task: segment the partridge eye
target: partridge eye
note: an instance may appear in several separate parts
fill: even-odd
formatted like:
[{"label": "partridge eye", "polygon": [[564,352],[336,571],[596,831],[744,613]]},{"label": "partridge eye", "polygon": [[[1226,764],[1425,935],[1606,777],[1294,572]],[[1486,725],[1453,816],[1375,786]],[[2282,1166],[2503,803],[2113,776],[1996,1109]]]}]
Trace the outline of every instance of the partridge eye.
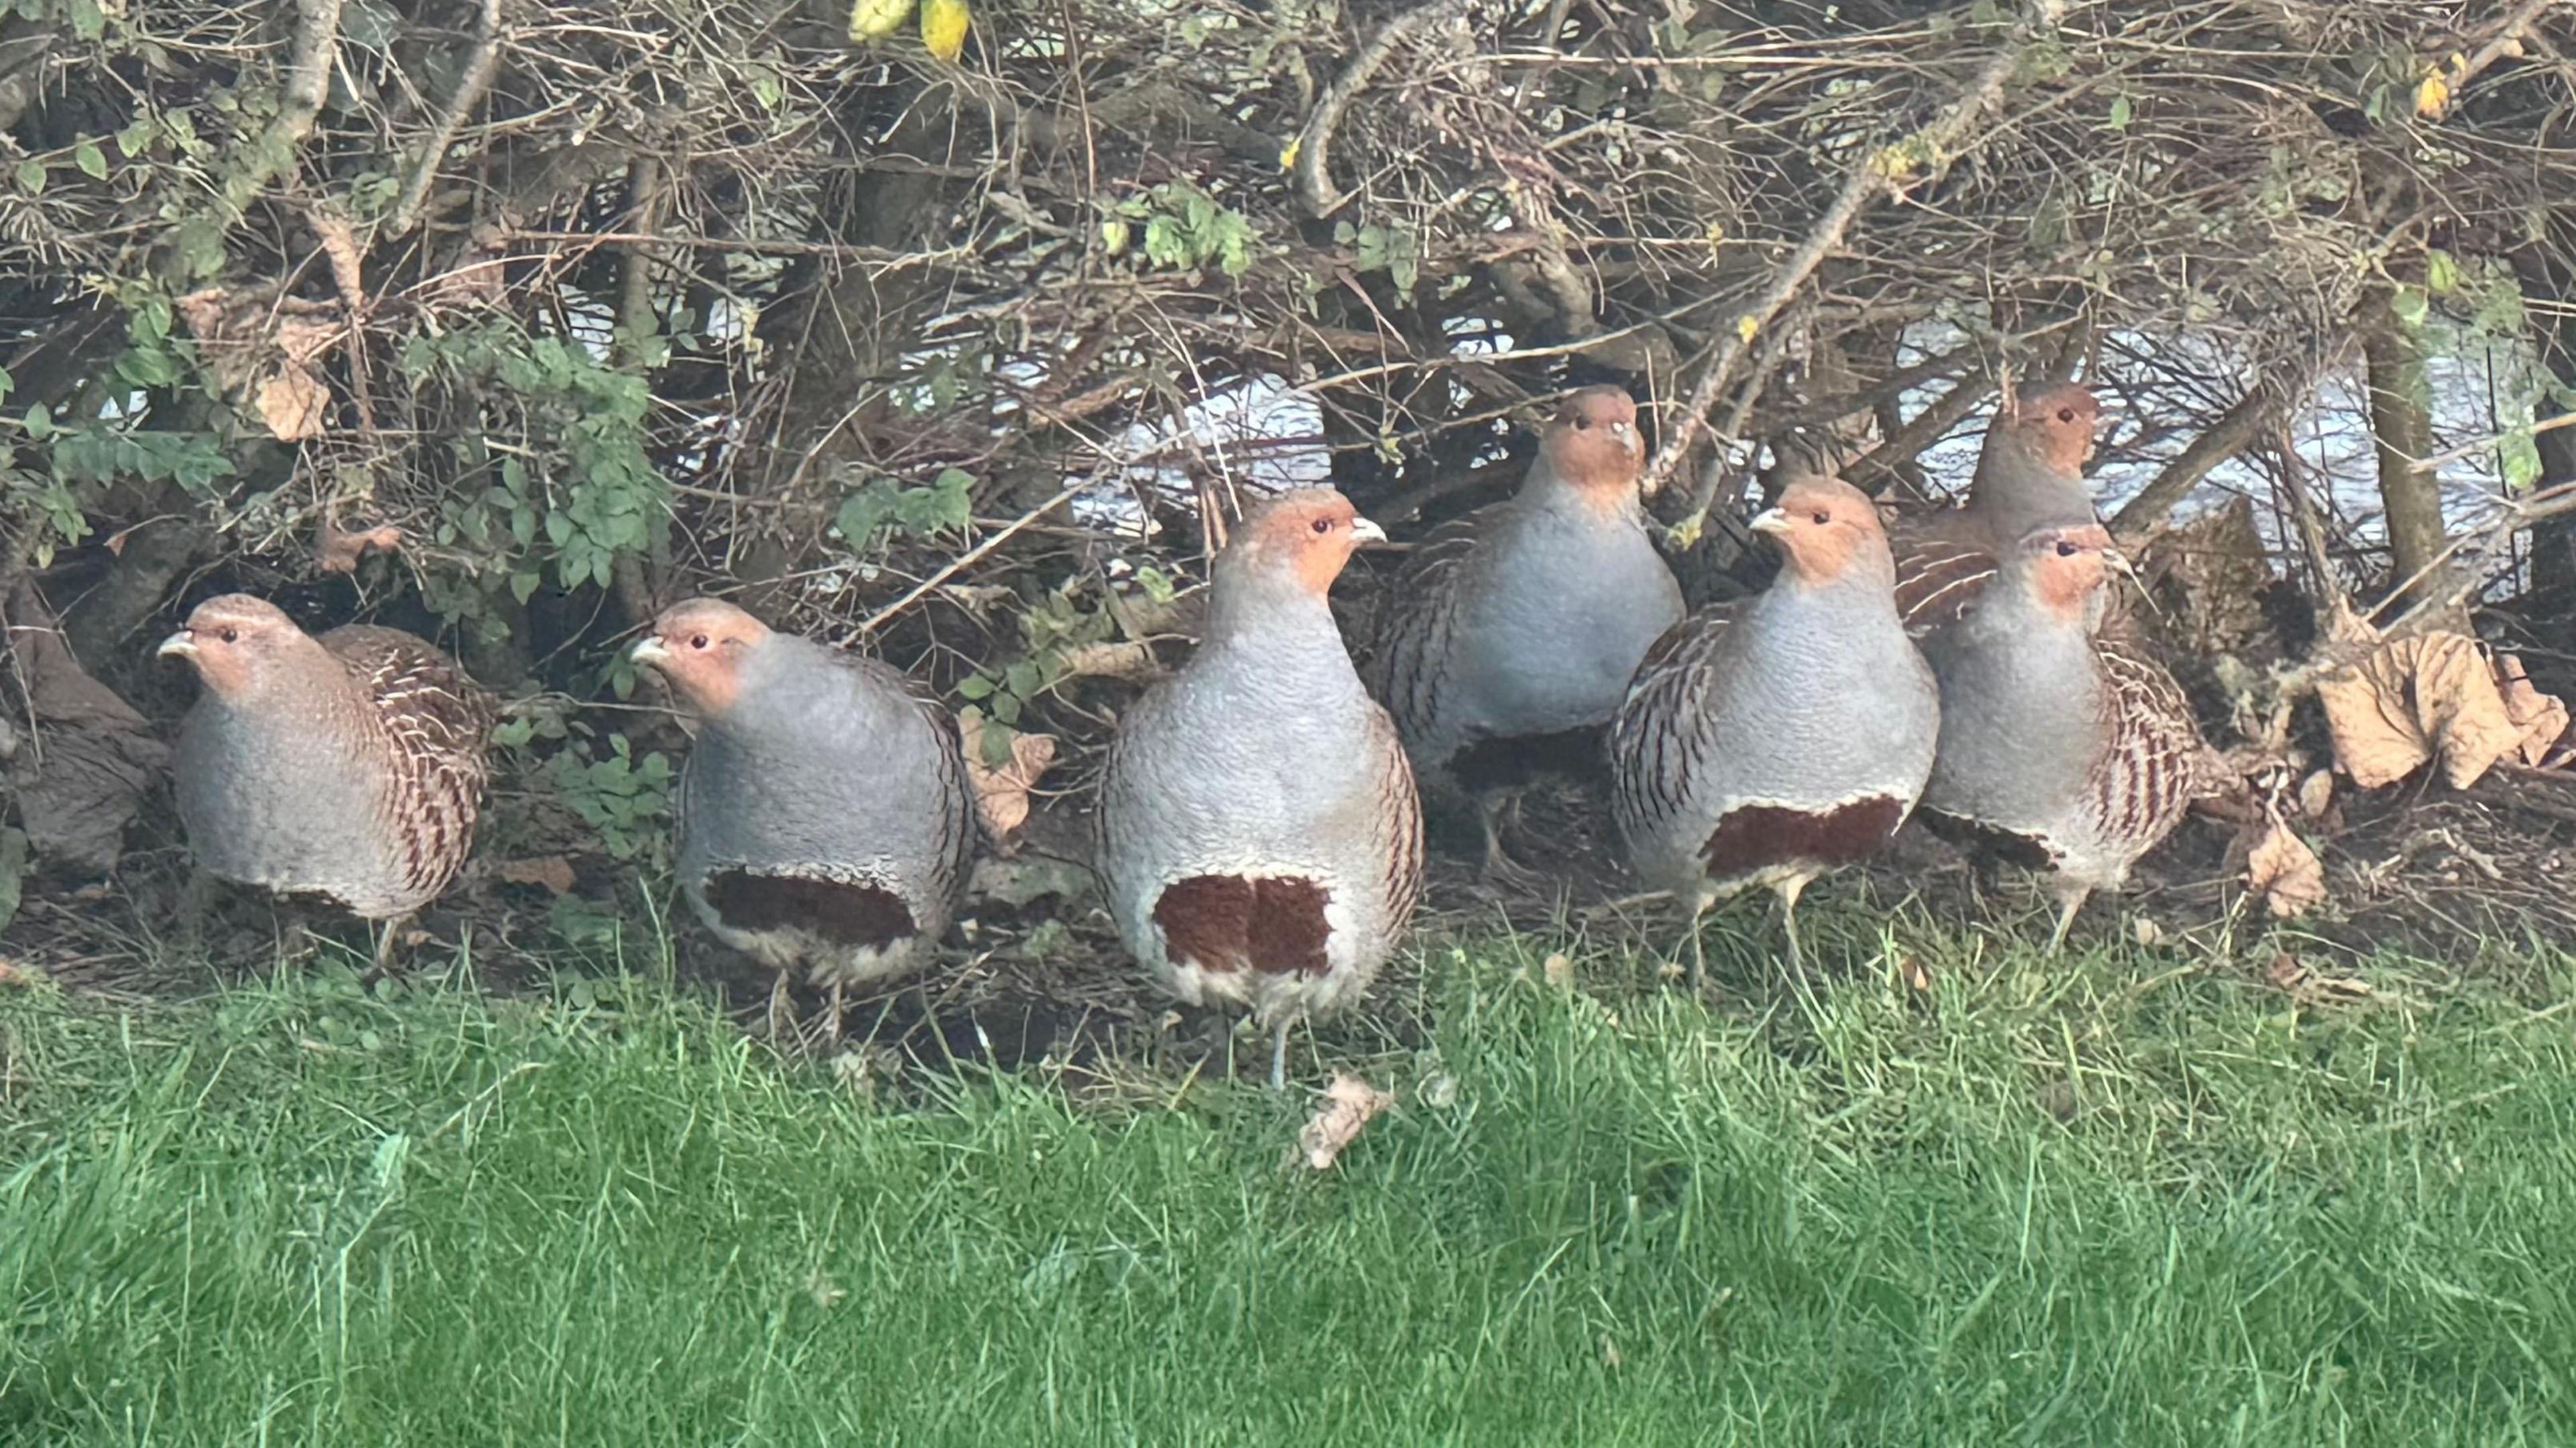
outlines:
[{"label": "partridge eye", "polygon": [[1321,535],[1330,533],[1334,525],[1333,520],[1328,517],[1319,517],[1312,522],[1311,528],[1314,533]]},{"label": "partridge eye", "polygon": [[699,634],[692,637],[690,645],[693,649],[703,650],[709,647],[710,641],[709,637],[703,634]]},{"label": "partridge eye", "polygon": [[1823,509],[1811,513],[1812,522],[1820,527],[1831,523],[1831,514]]},{"label": "partridge eye", "polygon": [[2055,550],[2058,556],[2064,558],[2071,558],[2077,555],[2080,551],[2078,546],[2069,541],[2060,541],[2055,546]]},{"label": "partridge eye", "polygon": [[238,642],[239,634],[237,628],[227,627],[220,630],[219,635],[222,642],[229,644]]},{"label": "partridge eye", "polygon": [[1590,419],[1578,416],[1573,422],[1577,430],[1588,430],[1591,425]]},{"label": "partridge eye", "polygon": [[2076,421],[2076,415],[2073,409],[2065,408],[2058,411],[2057,418],[2062,423],[2071,424]]}]

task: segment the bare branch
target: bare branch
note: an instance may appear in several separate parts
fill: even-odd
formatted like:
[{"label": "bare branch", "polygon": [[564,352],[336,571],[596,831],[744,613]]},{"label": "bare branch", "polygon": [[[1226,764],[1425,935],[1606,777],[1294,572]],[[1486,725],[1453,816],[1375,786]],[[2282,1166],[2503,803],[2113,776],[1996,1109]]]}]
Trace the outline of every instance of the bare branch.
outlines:
[{"label": "bare branch", "polygon": [[406,235],[417,223],[429,191],[449,149],[464,122],[486,94],[497,73],[501,41],[504,0],[483,0],[476,43],[454,91],[420,148],[387,224],[387,235]]},{"label": "bare branch", "polygon": [[1646,474],[1643,487],[1650,494],[1667,482],[1694,444],[1709,412],[1752,338],[1770,324],[1843,237],[1859,214],[1877,199],[1902,187],[1904,158],[1922,158],[1933,176],[1946,169],[1967,129],[1999,101],[2005,84],[2026,46],[2036,37],[2058,25],[2066,0],[2034,0],[2005,43],[1949,112],[1897,145],[1876,150],[1854,162],[1839,193],[1733,329],[1721,336],[1716,354],[1684,408],[1678,423]]},{"label": "bare branch", "polygon": [[1333,137],[1348,106],[1408,37],[1466,12],[1472,0],[1431,0],[1384,23],[1326,88],[1292,144],[1298,196],[1311,217],[1324,218],[1348,202],[1350,195],[1335,196],[1327,162]]},{"label": "bare branch", "polygon": [[2240,453],[2273,427],[2288,397],[2298,389],[2259,379],[2211,426],[2174,458],[2111,520],[2113,531],[2129,542],[2158,523],[2215,468]]}]

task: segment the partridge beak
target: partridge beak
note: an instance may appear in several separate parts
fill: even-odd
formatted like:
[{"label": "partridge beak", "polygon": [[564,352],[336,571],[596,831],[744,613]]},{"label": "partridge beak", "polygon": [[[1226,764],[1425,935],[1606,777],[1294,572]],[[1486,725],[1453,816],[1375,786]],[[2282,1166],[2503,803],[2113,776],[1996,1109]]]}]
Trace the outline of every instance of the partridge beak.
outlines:
[{"label": "partridge beak", "polygon": [[1613,422],[1608,426],[1612,437],[1631,457],[1637,455],[1641,449],[1641,440],[1634,425],[1626,422]]},{"label": "partridge beak", "polygon": [[1365,517],[1354,516],[1351,523],[1352,536],[1357,543],[1384,543],[1388,541],[1387,536],[1381,527]]},{"label": "partridge beak", "polygon": [[1747,526],[1754,531],[1783,537],[1792,530],[1786,512],[1776,506],[1758,514],[1749,521]]},{"label": "partridge beak", "polygon": [[639,640],[630,651],[630,660],[636,664],[659,666],[668,663],[672,656],[668,648],[659,636],[647,635]]},{"label": "partridge beak", "polygon": [[162,641],[155,650],[156,657],[170,657],[193,658],[199,652],[191,629],[182,628]]}]

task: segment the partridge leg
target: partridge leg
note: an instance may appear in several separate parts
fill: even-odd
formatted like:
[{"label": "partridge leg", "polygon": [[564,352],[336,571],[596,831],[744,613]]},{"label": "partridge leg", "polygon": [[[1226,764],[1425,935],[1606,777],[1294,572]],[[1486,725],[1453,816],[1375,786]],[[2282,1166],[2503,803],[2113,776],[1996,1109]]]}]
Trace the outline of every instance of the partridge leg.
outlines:
[{"label": "partridge leg", "polygon": [[404,922],[404,918],[390,918],[377,923],[373,965],[373,972],[378,975],[386,973],[390,968],[395,951],[397,935]]},{"label": "partridge leg", "polygon": [[1803,979],[1805,975],[1802,949],[1795,918],[1797,901],[1810,879],[1805,876],[1793,876],[1775,887],[1780,903],[1786,946],[1786,966],[1791,977]]},{"label": "partridge leg", "polygon": [[1543,893],[1549,884],[1542,875],[1511,856],[1504,841],[1504,830],[1500,820],[1507,814],[1517,817],[1520,796],[1518,790],[1487,797],[1478,801],[1485,845],[1482,873],[1484,877],[1525,893]]},{"label": "partridge leg", "polygon": [[836,975],[831,985],[828,1005],[829,1017],[825,1034],[826,1046],[837,1047],[842,1037],[845,983],[843,978]]},{"label": "partridge leg", "polygon": [[1270,1076],[1270,1089],[1276,1092],[1284,1090],[1286,1058],[1289,1032],[1292,1018],[1284,1016],[1274,1026],[1274,1046]]},{"label": "partridge leg", "polygon": [[2089,896],[2089,887],[2061,887],[2058,891],[2060,903],[2060,913],[2046,952],[2053,955],[2060,951],[2079,912]]},{"label": "partridge leg", "polygon": [[783,968],[776,974],[765,1014],[766,1031],[773,1046],[780,1040],[783,1022],[793,1026],[793,1006],[787,970]]},{"label": "partridge leg", "polygon": [[202,954],[206,920],[212,914],[220,887],[217,881],[203,870],[192,869],[180,901],[179,941],[185,951],[192,956]]}]

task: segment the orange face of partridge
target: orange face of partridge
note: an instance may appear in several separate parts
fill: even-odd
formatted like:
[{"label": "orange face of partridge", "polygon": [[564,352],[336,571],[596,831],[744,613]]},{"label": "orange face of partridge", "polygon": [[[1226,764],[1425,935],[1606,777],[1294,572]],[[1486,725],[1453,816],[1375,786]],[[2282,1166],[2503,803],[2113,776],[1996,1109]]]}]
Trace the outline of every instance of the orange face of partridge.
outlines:
[{"label": "orange face of partridge", "polygon": [[1874,503],[1857,489],[1834,479],[1807,479],[1791,484],[1774,507],[1755,517],[1749,526],[1774,538],[1784,554],[1789,571],[1803,583],[1822,583],[1840,576],[1864,548],[1884,535]]},{"label": "orange face of partridge", "polygon": [[194,668],[205,687],[222,698],[240,698],[252,692],[264,678],[273,676],[292,650],[310,640],[284,612],[268,602],[242,593],[205,600],[190,614],[186,626],[167,638],[156,651],[159,656],[184,658]]},{"label": "orange face of partridge", "polygon": [[2077,474],[2092,456],[2101,407],[2093,395],[2082,387],[2066,384],[2036,390],[2021,396],[2005,425],[2018,444],[2060,474]]},{"label": "orange face of partridge", "polygon": [[653,632],[636,644],[631,656],[636,662],[656,669],[692,707],[707,715],[721,714],[732,706],[740,686],[740,666],[746,654],[771,634],[768,628],[738,606],[715,599],[695,599],[671,607],[656,621]]},{"label": "orange face of partridge", "polygon": [[2092,600],[2108,578],[2109,534],[2100,525],[2074,528],[2043,529],[2025,538],[2020,546],[2029,562],[2029,584],[2037,601],[2050,612],[2067,621],[2080,623],[2085,619]]},{"label": "orange face of partridge", "polygon": [[1554,475],[1579,489],[1583,495],[1605,505],[1623,502],[1633,494],[1642,470],[1643,446],[1636,424],[1636,405],[1626,392],[1614,386],[1594,386],[1577,391],[1566,398],[1542,435],[1541,455]]},{"label": "orange face of partridge", "polygon": [[1315,488],[1287,492],[1246,523],[1231,547],[1262,568],[1279,567],[1291,570],[1302,588],[1320,597],[1327,593],[1360,543],[1384,541],[1385,534],[1375,524],[1357,514],[1355,507],[1335,489]]}]

